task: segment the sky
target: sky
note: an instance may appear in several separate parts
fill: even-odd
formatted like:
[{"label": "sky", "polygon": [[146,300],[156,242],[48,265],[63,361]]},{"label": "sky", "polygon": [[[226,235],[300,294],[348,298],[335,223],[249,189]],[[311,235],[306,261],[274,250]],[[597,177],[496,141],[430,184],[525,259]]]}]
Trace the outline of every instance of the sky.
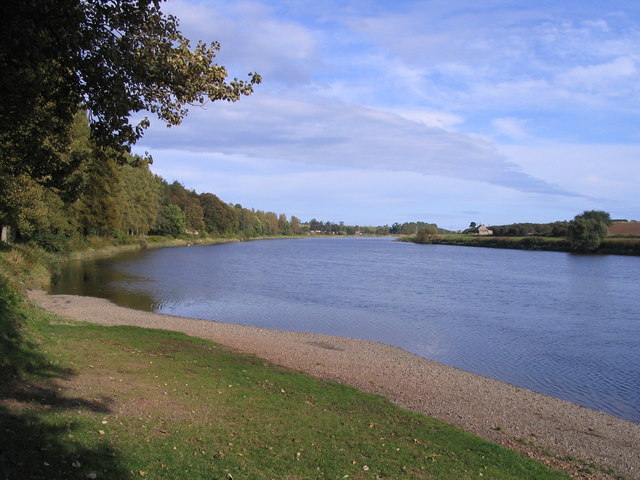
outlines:
[{"label": "sky", "polygon": [[251,96],[234,103],[214,102],[190,108],[188,116],[179,127],[168,128],[156,119],[134,150],[150,152],[154,159],[152,170],[170,182],[176,180],[199,193],[212,192],[228,203],[310,219],[361,225],[390,225],[395,222],[423,221],[454,230],[466,228],[472,221],[489,225],[567,220],[586,210],[607,210],[613,218],[640,219],[640,3],[624,0],[481,0],[370,0],[282,1],[170,0],[162,8],[179,19],[181,31],[193,41],[218,41],[222,46],[216,61],[227,68],[231,78],[248,79],[248,72],[259,72],[264,80]]}]

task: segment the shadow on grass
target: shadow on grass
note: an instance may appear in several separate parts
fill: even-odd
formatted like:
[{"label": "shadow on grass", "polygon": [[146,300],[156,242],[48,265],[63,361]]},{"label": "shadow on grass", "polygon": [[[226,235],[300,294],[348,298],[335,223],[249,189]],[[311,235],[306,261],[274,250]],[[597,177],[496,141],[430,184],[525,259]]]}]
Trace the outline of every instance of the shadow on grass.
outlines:
[{"label": "shadow on grass", "polygon": [[95,412],[109,412],[109,403],[103,400],[87,399],[67,396],[58,381],[71,378],[73,371],[56,367],[38,350],[37,346],[24,337],[22,326],[28,320],[20,305],[21,299],[7,284],[4,278],[0,277],[0,480],[27,479],[48,479],[127,478],[131,475],[123,467],[115,451],[106,442],[88,446],[73,438],[76,426],[58,414],[70,410],[89,410]]}]

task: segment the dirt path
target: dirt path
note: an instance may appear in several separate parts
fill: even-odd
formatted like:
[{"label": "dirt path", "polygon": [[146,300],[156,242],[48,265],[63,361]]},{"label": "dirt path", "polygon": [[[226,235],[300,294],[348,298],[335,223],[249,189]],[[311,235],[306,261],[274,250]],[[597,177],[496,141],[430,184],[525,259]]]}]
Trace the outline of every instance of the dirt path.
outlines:
[{"label": "dirt path", "polygon": [[[65,295],[50,296],[41,291],[31,291],[30,298],[41,307],[68,318],[106,325],[131,325],[180,331],[191,335],[209,339],[244,353],[252,354],[276,364],[311,374],[318,377],[352,385],[362,390],[383,395],[399,405],[458,426],[482,437],[510,447],[584,479],[616,479],[623,475],[630,480],[640,480],[640,425],[570,403],[424,359],[397,348],[374,342],[321,335],[279,331],[231,324],[167,316],[123,308],[103,299]],[[587,463],[593,463],[602,468],[587,468]],[[560,460],[568,456],[582,461]],[[612,468],[616,473],[604,472]]]}]

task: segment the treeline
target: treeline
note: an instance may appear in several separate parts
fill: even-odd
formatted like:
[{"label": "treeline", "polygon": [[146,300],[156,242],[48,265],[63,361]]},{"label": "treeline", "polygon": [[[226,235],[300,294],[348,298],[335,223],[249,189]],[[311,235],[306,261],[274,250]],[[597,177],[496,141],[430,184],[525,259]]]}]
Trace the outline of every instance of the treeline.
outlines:
[{"label": "treeline", "polygon": [[24,243],[31,242],[50,251],[71,251],[83,247],[89,237],[112,237],[116,243],[128,243],[133,236],[159,235],[170,236],[194,235],[248,238],[313,234],[332,235],[404,235],[438,228],[433,224],[418,222],[395,223],[391,226],[363,226],[312,219],[306,224],[294,215],[289,218],[286,214],[245,208],[239,204],[228,204],[212,193],[198,193],[175,181],[171,183],[150,171],[150,159],[130,154],[119,155],[94,145],[86,115],[79,111],[72,126],[70,148],[62,155],[61,162],[69,171],[62,183],[48,185],[25,174],[5,179],[2,185],[4,198],[10,205],[0,217],[0,226],[11,226],[11,240]]},{"label": "treeline", "polygon": [[80,112],[73,123],[71,147],[65,155],[64,162],[71,172],[62,185],[45,186],[24,175],[13,177],[2,194],[13,204],[8,218],[1,219],[3,225],[10,225],[13,239],[22,242],[33,242],[47,250],[58,251],[76,249],[84,238],[94,236],[110,236],[126,242],[131,235],[146,235],[153,234],[178,236],[182,234],[249,237],[298,234],[302,232],[300,220],[294,216],[244,208],[240,205],[228,205],[212,193],[197,193],[186,188],[178,182],[169,183],[151,172],[148,159],[129,154],[124,162],[92,144],[87,117]]},{"label": "treeline", "polygon": [[487,227],[493,231],[494,236],[534,236],[557,237],[567,237],[570,221],[558,221],[550,223],[516,223],[507,225],[493,226]]},{"label": "treeline", "polygon": [[301,226],[303,233],[334,235],[375,235],[379,236],[390,235],[413,235],[420,232],[429,231],[430,233],[445,234],[452,232],[438,228],[436,224],[431,224],[424,222],[406,222],[401,224],[397,222],[391,225],[375,226],[345,225],[344,222],[335,223],[330,221],[325,222],[314,219]]},{"label": "treeline", "polygon": [[314,218],[310,220],[307,224],[301,225],[304,233],[328,235],[346,235],[350,236],[357,235],[390,235],[390,227],[386,225],[382,226],[371,226],[347,225],[343,222],[335,223],[331,221],[320,221]]},{"label": "treeline", "polygon": [[452,232],[447,230],[438,228],[436,224],[432,223],[420,222],[406,222],[401,224],[396,222],[389,229],[389,233],[393,235],[413,235],[421,232],[425,232],[434,233],[433,231],[435,228],[435,233],[440,234],[447,234]]}]

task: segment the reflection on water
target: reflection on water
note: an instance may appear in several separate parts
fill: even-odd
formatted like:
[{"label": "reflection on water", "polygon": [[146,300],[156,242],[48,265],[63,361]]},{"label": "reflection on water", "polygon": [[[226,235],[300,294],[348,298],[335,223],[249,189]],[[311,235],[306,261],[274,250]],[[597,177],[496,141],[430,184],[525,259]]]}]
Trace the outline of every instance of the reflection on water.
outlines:
[{"label": "reflection on water", "polygon": [[[51,293],[59,293],[106,298],[117,304],[136,309],[154,312],[157,302],[153,296],[140,289],[133,290],[127,287],[131,282],[143,282],[144,278],[126,273],[111,266],[112,258],[108,261],[99,260],[80,262],[71,262],[63,266],[55,274],[52,280]],[[120,261],[124,261],[132,255],[127,254],[116,258]]]},{"label": "reflection on water", "polygon": [[68,266],[58,278],[53,293],[71,293],[104,297],[126,306],[175,315],[289,330],[303,331],[369,339],[395,345],[425,357],[640,422],[640,324],[638,302],[640,291],[640,257],[582,256],[560,253],[404,244],[381,238],[277,240],[199,247],[152,250],[116,258]]}]

